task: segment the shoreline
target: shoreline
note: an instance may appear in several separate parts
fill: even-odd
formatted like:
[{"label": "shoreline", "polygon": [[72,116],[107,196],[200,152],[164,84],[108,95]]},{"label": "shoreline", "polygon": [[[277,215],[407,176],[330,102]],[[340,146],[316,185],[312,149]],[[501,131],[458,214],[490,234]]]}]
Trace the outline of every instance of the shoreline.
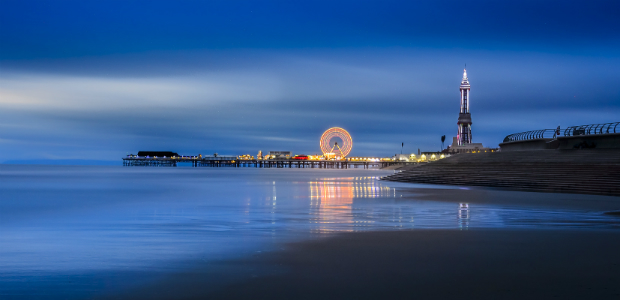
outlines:
[{"label": "shoreline", "polygon": [[[198,264],[193,270],[168,275],[159,282],[125,294],[124,299],[246,299],[255,298],[288,299],[412,299],[447,299],[452,298],[481,299],[617,299],[620,295],[620,258],[617,254],[620,242],[620,217],[610,217],[606,228],[594,226],[549,226],[541,223],[540,228],[519,228],[419,229],[392,231],[349,232],[284,244],[272,252],[255,253],[244,258],[204,265]],[[604,212],[620,206],[620,197],[571,194],[556,194],[552,200],[548,193],[518,192],[484,188],[468,188],[466,194],[460,189],[409,188],[397,187],[403,196],[402,201],[424,201],[463,202],[521,207],[534,207]]]},{"label": "shoreline", "polygon": [[[479,229],[473,230],[424,229],[403,231],[341,233],[331,237],[289,244],[282,250],[221,264],[220,275],[211,273],[203,266],[191,272],[172,275],[152,286],[133,292],[126,298],[159,299],[248,299],[257,297],[275,299],[380,299],[446,299],[455,297],[469,299],[616,299],[620,294],[620,257],[616,254],[620,246],[620,230],[544,230]],[[217,278],[237,277],[237,281],[214,289],[203,285]]]},{"label": "shoreline", "polygon": [[403,199],[414,200],[424,200],[442,202],[463,203],[493,205],[507,205],[523,207],[536,207],[570,209],[589,211],[600,211],[601,213],[620,210],[620,196],[599,195],[564,193],[552,193],[529,191],[520,191],[508,190],[500,188],[439,185],[425,185],[422,187],[416,187],[414,183],[407,183],[411,187],[400,185],[396,187],[398,193],[402,193]]}]

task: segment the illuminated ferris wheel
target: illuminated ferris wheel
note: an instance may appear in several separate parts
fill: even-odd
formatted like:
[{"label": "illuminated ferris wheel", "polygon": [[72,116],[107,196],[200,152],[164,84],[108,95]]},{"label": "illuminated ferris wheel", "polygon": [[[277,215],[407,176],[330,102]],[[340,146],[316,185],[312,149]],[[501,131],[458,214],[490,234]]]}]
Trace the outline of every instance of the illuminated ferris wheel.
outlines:
[{"label": "illuminated ferris wheel", "polygon": [[[350,152],[352,148],[352,139],[350,135],[347,131],[342,128],[337,127],[333,127],[324,132],[320,140],[320,146],[323,153],[327,157],[331,156],[333,157],[337,156],[342,158],[347,156]],[[342,139],[342,145],[339,145],[336,141],[333,146],[330,144],[331,140],[336,137]]]}]

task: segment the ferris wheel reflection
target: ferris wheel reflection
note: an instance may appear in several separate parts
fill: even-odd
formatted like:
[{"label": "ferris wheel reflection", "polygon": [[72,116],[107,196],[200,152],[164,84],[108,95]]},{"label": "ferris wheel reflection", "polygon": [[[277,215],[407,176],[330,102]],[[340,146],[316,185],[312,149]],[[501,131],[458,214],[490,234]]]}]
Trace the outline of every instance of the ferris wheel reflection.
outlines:
[{"label": "ferris wheel reflection", "polygon": [[366,198],[391,198],[395,197],[395,189],[380,185],[376,177],[347,177],[345,178],[326,178],[309,182],[310,190],[310,217],[309,222],[313,225],[311,231],[317,233],[341,232],[346,231],[355,231],[361,227],[371,226],[374,222],[371,217],[372,212],[365,209],[356,210],[354,207],[354,200]]}]

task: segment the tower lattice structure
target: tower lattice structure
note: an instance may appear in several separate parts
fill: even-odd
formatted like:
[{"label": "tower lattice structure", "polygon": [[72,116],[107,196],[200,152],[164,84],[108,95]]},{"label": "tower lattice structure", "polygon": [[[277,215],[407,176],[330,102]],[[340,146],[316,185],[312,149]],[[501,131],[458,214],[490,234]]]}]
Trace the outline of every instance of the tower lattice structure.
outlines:
[{"label": "tower lattice structure", "polygon": [[458,121],[458,132],[457,136],[458,146],[472,143],[472,137],[471,126],[472,124],[470,110],[470,86],[467,75],[466,70],[464,68],[463,78],[460,87],[460,93],[461,97],[460,104],[460,111]]}]

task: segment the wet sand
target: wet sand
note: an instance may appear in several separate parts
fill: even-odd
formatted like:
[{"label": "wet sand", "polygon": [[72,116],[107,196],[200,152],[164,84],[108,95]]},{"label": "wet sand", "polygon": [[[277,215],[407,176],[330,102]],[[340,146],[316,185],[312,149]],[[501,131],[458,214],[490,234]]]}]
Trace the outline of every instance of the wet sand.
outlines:
[{"label": "wet sand", "polygon": [[620,211],[620,197],[612,196],[577,194],[547,193],[503,190],[498,188],[451,186],[451,189],[440,188],[445,186],[431,185],[426,185],[428,188],[398,188],[398,192],[402,195],[403,199],[412,200],[425,200],[445,202],[477,204],[511,206],[518,207],[534,207],[552,209],[565,209],[605,213],[603,212]]},{"label": "wet sand", "polygon": [[[620,222],[615,216],[607,228],[563,227],[550,228],[541,224],[541,229],[418,229],[405,231],[340,233],[315,240],[289,244],[276,251],[262,253],[243,259],[207,265],[197,264],[193,271],[167,276],[154,285],[114,298],[171,299],[620,299]],[[472,203],[500,203],[518,206],[528,205],[574,209],[601,212],[617,209],[620,199],[616,197],[547,194],[541,193],[509,192],[485,189],[474,189],[464,193],[458,190],[422,189],[403,190],[404,198],[414,200],[468,201]]]},{"label": "wet sand", "polygon": [[[612,230],[591,231],[587,230],[470,230],[466,231],[448,230],[415,230],[411,231],[389,232],[344,233],[318,240],[288,245],[285,250],[264,254],[245,260],[230,261],[221,265],[218,272],[195,271],[172,276],[147,289],[133,293],[125,298],[194,299],[588,299],[620,299],[620,232]],[[217,289],[210,285],[215,280],[224,285]],[[222,281],[227,277],[232,280],[227,284]]]}]

